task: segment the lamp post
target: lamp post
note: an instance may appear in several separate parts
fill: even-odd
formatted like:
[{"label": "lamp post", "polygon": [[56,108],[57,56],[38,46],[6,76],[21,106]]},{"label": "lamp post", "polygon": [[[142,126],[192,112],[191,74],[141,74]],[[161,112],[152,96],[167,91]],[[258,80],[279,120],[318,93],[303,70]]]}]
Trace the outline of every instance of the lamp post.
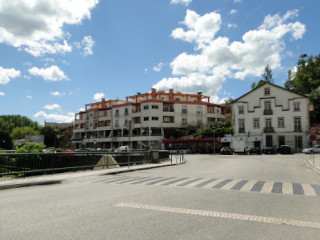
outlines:
[{"label": "lamp post", "polygon": [[215,137],[215,131],[217,127],[213,126],[211,128],[213,131],[213,154],[215,154],[215,144],[216,146],[215,142],[216,144]]}]

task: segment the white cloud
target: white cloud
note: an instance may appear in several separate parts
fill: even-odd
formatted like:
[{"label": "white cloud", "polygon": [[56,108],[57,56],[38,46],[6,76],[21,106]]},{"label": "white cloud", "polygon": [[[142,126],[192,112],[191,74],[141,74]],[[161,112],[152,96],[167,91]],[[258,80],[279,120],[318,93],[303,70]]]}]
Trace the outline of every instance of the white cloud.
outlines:
[{"label": "white cloud", "polygon": [[[243,34],[241,41],[235,41],[231,42],[227,37],[214,37],[217,32],[220,28],[221,20],[221,16],[215,12],[201,16],[196,13],[191,11],[187,12],[184,23],[192,30],[186,32],[182,30],[177,32],[173,31],[172,37],[195,43],[198,51],[194,53],[182,53],[173,59],[170,65],[172,69],[172,73],[176,77],[165,78],[156,83],[153,87],[158,88],[163,90],[171,88],[178,89],[185,92],[193,92],[200,91],[212,97],[212,99],[218,102],[218,92],[225,80],[229,78],[243,79],[250,75],[255,76],[260,76],[266,65],[269,64],[273,70],[281,67],[281,54],[285,48],[284,35],[290,35],[295,39],[302,37],[305,31],[305,25],[297,21],[291,21],[291,19],[297,16],[297,10],[289,11],[282,16],[278,15],[264,17],[266,18],[258,29],[251,30]],[[204,16],[211,20],[211,28],[206,28],[201,31],[196,26]],[[210,36],[205,33],[209,29],[214,29]]]},{"label": "white cloud", "polygon": [[241,0],[234,0],[234,3],[241,3],[243,1]]},{"label": "white cloud", "polygon": [[231,10],[230,10],[229,14],[236,14],[238,11],[239,10],[233,9]]},{"label": "white cloud", "polygon": [[90,11],[98,4],[98,0],[71,0],[67,1],[63,0],[21,0],[19,1],[2,1],[0,5],[0,43],[4,43],[25,51],[34,56],[40,56],[48,53],[53,54],[70,52],[73,48],[67,41],[70,37],[69,33],[64,31],[64,26],[69,25],[79,24],[85,19],[90,19]]},{"label": "white cloud", "polygon": [[10,79],[13,78],[20,77],[21,74],[20,71],[16,70],[13,68],[8,69],[2,68],[0,65],[0,84],[4,85],[10,82]]},{"label": "white cloud", "polygon": [[220,29],[221,23],[221,17],[219,13],[213,12],[206,14],[202,16],[198,15],[195,11],[187,10],[185,18],[183,24],[187,26],[188,30],[184,31],[182,28],[178,28],[172,31],[171,36],[175,39],[180,39],[189,42],[195,41],[198,45],[198,49],[209,43]]},{"label": "white cloud", "polygon": [[81,48],[81,43],[79,42],[73,42],[73,45],[79,49]]},{"label": "white cloud", "polygon": [[0,92],[0,96],[5,96],[5,93],[4,92]]},{"label": "white cloud", "polygon": [[61,106],[58,104],[50,104],[52,105],[48,104],[43,107],[43,108],[48,110],[61,109]]},{"label": "white cloud", "polygon": [[163,64],[161,61],[159,64],[153,67],[153,70],[157,72],[160,72],[162,70]]},{"label": "white cloud", "polygon": [[51,92],[50,95],[55,96],[64,96],[65,94],[65,92],[53,91],[55,92]]},{"label": "white cloud", "polygon": [[57,122],[72,122],[74,119],[74,113],[71,113],[71,112],[66,115],[60,114],[48,114],[42,111],[40,111],[35,114],[34,113],[34,117],[46,120],[51,120]]},{"label": "white cloud", "polygon": [[237,24],[232,24],[228,23],[227,27],[228,25],[228,28],[237,28]]},{"label": "white cloud", "polygon": [[182,4],[187,6],[193,1],[191,0],[171,0],[171,4]]},{"label": "white cloud", "polygon": [[144,72],[147,73],[148,72],[148,68],[144,68]]},{"label": "white cloud", "polygon": [[40,68],[34,67],[28,70],[29,74],[36,76],[41,76],[44,80],[51,81],[56,81],[67,80],[69,79],[59,67],[55,65],[53,65],[47,68]]},{"label": "white cloud", "polygon": [[102,98],[105,98],[105,94],[103,93],[98,93],[94,94],[94,95],[93,99],[97,101],[101,101]]},{"label": "white cloud", "polygon": [[28,99],[32,99],[32,96],[26,96]]},{"label": "white cloud", "polygon": [[78,111],[78,112],[82,112],[85,111],[85,108],[80,108]]},{"label": "white cloud", "polygon": [[95,43],[95,42],[92,38],[92,36],[85,36],[82,41],[82,45],[84,45],[83,53],[81,53],[85,56],[90,55],[94,54],[93,53],[92,49]]}]

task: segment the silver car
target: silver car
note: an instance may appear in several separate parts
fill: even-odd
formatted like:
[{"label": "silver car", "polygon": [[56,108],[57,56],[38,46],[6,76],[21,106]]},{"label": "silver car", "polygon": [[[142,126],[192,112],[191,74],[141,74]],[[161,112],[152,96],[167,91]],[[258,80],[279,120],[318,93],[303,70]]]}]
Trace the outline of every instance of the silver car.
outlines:
[{"label": "silver car", "polygon": [[302,153],[310,154],[311,153],[320,153],[320,145],[315,145],[315,146],[310,148],[306,148],[302,150]]}]

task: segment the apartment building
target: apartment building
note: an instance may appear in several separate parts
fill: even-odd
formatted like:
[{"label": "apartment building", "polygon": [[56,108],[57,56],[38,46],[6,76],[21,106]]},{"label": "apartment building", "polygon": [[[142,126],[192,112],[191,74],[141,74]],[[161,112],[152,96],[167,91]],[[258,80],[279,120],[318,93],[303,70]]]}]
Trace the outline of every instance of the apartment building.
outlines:
[{"label": "apartment building", "polygon": [[129,145],[132,149],[152,148],[157,149],[161,148],[161,142],[166,137],[170,137],[167,130],[172,128],[181,129],[185,128],[190,125],[199,126],[205,125],[225,118],[225,107],[216,104],[210,103],[210,97],[202,95],[201,91],[196,94],[186,94],[179,92],[174,92],[172,88],[168,92],[151,89],[151,93],[138,93],[135,95],[126,97],[126,100],[108,100],[102,99],[102,101],[85,105],[85,111],[80,112],[75,115],[73,142],[79,147],[116,148],[123,145]]},{"label": "apartment building", "polygon": [[308,97],[295,93],[271,83],[265,83],[265,84],[251,91],[236,99],[232,105],[232,118],[234,129],[234,135],[231,140],[231,145],[236,145],[233,143],[244,141],[247,148],[256,147],[279,147],[282,145],[288,145],[294,150],[299,151],[308,145],[307,133],[309,129],[309,101]]}]

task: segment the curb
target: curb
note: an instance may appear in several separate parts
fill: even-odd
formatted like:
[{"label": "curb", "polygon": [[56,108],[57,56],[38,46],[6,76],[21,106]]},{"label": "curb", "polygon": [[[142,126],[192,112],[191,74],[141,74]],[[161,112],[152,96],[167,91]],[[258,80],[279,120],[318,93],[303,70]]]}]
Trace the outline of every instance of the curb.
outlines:
[{"label": "curb", "polygon": [[35,182],[12,184],[4,185],[0,186],[0,190],[4,190],[16,188],[19,188],[32,186],[49,185],[58,184],[62,182],[61,180],[46,180],[48,181],[43,181]]},{"label": "curb", "polygon": [[[18,188],[34,186],[48,185],[59,184],[68,179],[70,178],[63,178],[65,179],[55,180],[47,180],[31,182],[21,183],[17,183],[4,185],[0,185],[0,191],[3,190]],[[184,164],[187,162],[185,160],[184,162],[176,163],[169,163],[165,165],[161,165],[151,166],[141,168],[133,169],[135,168],[129,169],[131,168],[123,169],[123,170],[100,174],[97,174],[97,176],[114,175],[123,173],[128,172],[132,172],[141,170],[145,170],[149,169],[165,167]],[[74,177],[69,177],[72,178],[76,178]]]},{"label": "curb", "polygon": [[320,168],[319,168],[312,164],[309,160],[305,160],[306,165],[308,166],[319,173],[320,173]]}]

